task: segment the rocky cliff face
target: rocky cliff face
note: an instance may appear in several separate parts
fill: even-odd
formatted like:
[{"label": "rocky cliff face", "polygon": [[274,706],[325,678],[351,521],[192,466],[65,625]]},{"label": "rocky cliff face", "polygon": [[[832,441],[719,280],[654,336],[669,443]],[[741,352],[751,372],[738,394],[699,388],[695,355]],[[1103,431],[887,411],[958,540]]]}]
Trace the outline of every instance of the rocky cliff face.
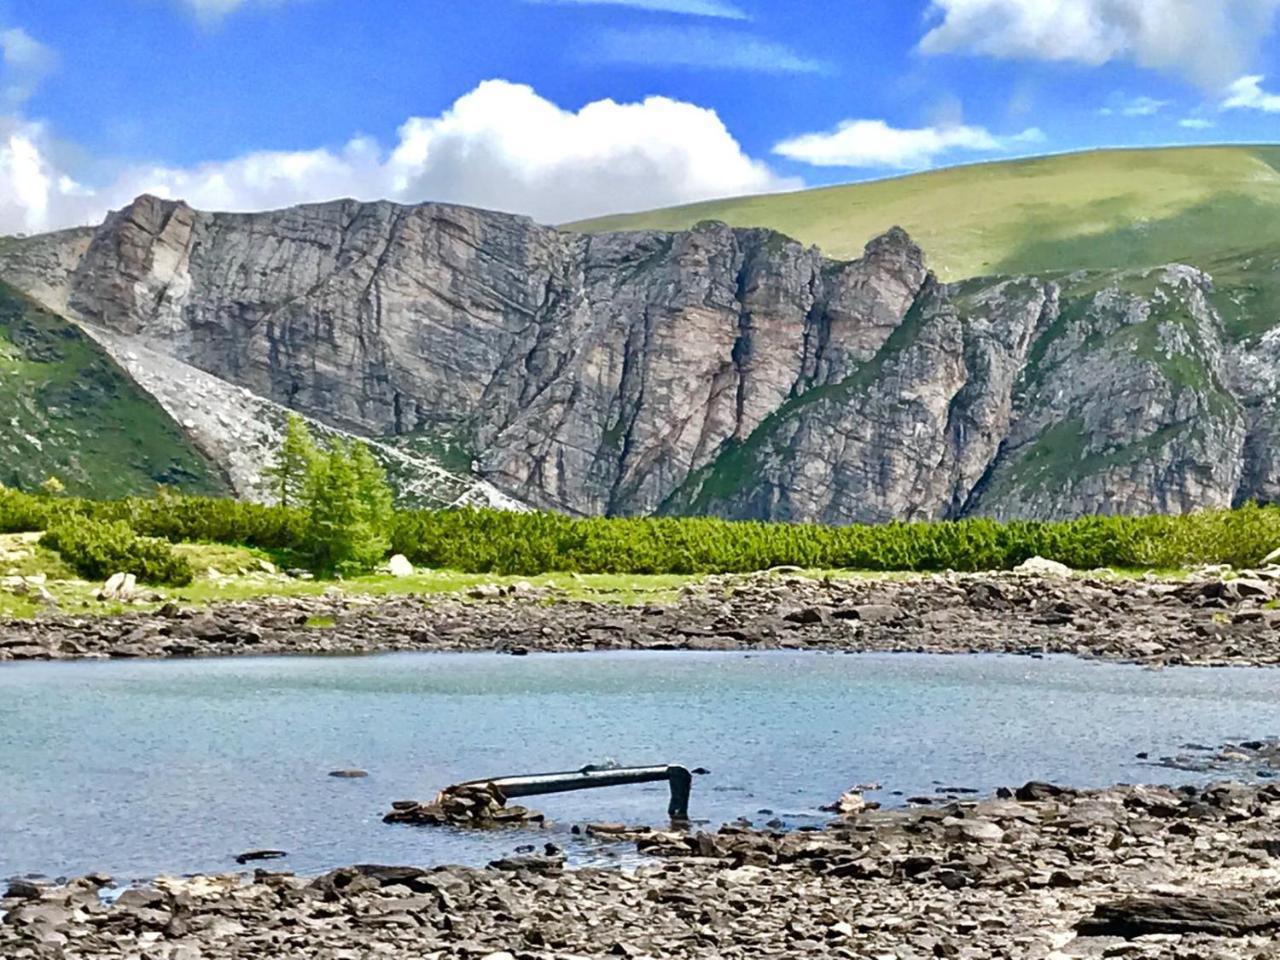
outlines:
[{"label": "rocky cliff face", "polygon": [[454,446],[493,487],[534,506],[583,514],[706,511],[728,516],[843,522],[968,515],[1055,517],[1091,512],[1177,511],[1275,495],[1280,487],[1280,428],[1275,427],[1280,338],[1240,344],[1227,334],[1208,275],[1179,266],[1139,275],[1086,274],[936,283],[919,249],[898,229],[872,242],[856,262],[834,262],[774,232],[704,224],[684,233],[568,234],[508,216],[449,206],[338,202],[254,215],[211,214],[145,196],[95,230],[35,239],[0,248],[0,274],[115,343],[137,343],[344,430]]}]

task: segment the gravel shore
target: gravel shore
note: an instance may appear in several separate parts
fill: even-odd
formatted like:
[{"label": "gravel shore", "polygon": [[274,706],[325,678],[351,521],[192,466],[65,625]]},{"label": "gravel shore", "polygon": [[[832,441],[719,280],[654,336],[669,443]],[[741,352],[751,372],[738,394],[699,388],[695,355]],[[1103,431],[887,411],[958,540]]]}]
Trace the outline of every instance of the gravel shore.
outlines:
[{"label": "gravel shore", "polygon": [[151,887],[130,889],[108,907],[99,899],[104,877],[80,878],[58,888],[15,882],[1,904],[0,955],[8,959],[208,960],[258,957],[336,960],[389,957],[543,960],[577,957],[819,957],[909,959],[943,958],[1064,960],[1068,958],[1275,958],[1280,929],[1280,788],[1224,784],[1207,788],[1121,787],[1084,794],[1034,782],[988,799],[906,811],[863,811],[820,830],[781,833],[726,826],[718,833],[642,833],[637,843],[657,859],[634,870],[565,868],[557,850],[499,861],[486,869],[356,866],[308,879],[280,873],[158,880]]},{"label": "gravel shore", "polygon": [[358,653],[397,651],[496,651],[516,654],[550,651],[677,649],[710,650],[812,649],[842,651],[1057,653],[1158,665],[1280,664],[1280,567],[1224,578],[1214,575],[1178,580],[988,574],[919,576],[903,579],[812,579],[783,573],[711,578],[686,588],[674,603],[631,605],[578,599],[554,590],[484,586],[463,595],[377,599],[335,595],[228,603],[201,610],[173,607],[113,616],[48,615],[33,620],[0,622],[0,660]]},{"label": "gravel shore", "polygon": [[[0,956],[8,960],[228,960],[257,957],[345,960],[400,957],[523,960],[601,956],[654,957],[1026,958],[1034,960],[1099,957],[1258,960],[1280,956],[1280,785],[1221,784],[1207,788],[1122,787],[1087,793],[1036,783],[982,800],[954,800],[902,810],[865,810],[813,831],[780,832],[730,825],[716,833],[598,830],[599,842],[635,844],[649,859],[637,869],[567,869],[557,848],[496,862],[488,868],[355,866],[310,879],[275,873],[158,880],[103,903],[104,877],[79,878],[57,887],[15,880],[0,903]],[[340,596],[265,599],[198,610],[168,608],[106,617],[55,615],[0,624],[0,660],[491,650],[515,655],[552,651],[692,649],[1057,653],[1158,665],[1280,665],[1280,569],[1227,578],[1209,575],[1180,580],[982,574],[818,581],[787,573],[708,579],[669,604],[628,606],[577,599],[548,590],[483,588],[449,597],[374,599]],[[1246,752],[1163,758],[1163,765],[1233,775],[1232,763],[1272,763],[1273,743]]]}]

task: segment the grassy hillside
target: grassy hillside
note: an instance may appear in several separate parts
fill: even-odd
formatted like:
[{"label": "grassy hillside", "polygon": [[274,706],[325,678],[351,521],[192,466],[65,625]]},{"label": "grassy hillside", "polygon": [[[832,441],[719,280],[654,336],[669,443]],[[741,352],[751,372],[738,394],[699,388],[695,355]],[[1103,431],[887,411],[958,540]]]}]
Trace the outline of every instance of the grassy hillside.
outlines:
[{"label": "grassy hillside", "polygon": [[150,492],[159,484],[175,485],[194,493],[226,493],[227,487],[216,468],[193,447],[180,429],[150,396],[140,389],[100,348],[66,320],[43,309],[7,285],[0,283],[0,484],[31,489],[50,476],[57,476],[71,493],[104,497]]},{"label": "grassy hillside", "polygon": [[743,226],[767,226],[819,247],[832,258],[856,258],[867,240],[895,224],[904,227],[925,250],[930,265],[947,280],[998,273],[1020,273],[1083,268],[1129,268],[1179,261],[1207,267],[1208,261],[1280,245],[1280,148],[1262,145],[1101,151],[965,166],[885,180],[785,194],[739,198],[571,224],[569,228],[595,232],[630,229],[684,229],[709,218]]}]

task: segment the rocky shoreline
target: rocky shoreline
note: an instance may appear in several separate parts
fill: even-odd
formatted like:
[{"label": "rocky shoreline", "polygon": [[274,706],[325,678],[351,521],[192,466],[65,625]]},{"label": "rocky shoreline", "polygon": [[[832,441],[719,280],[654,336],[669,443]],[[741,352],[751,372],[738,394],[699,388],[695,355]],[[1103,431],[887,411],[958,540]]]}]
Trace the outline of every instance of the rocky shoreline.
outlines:
[{"label": "rocky shoreline", "polygon": [[338,594],[314,597],[276,597],[187,610],[174,606],[110,616],[74,616],[56,612],[30,620],[0,621],[0,661],[295,654],[362,654],[396,651],[495,651],[513,654],[602,650],[750,650],[799,649],[890,652],[1062,654],[1156,665],[1280,665],[1280,566],[1237,574],[1205,573],[1186,580],[1002,573],[929,575],[904,578],[815,580],[787,572],[709,578],[685,588],[673,603],[633,605],[585,600],[555,589],[485,585],[462,594],[419,597],[371,598]]},{"label": "rocky shoreline", "polygon": [[625,837],[601,835],[599,842],[634,842],[654,859],[632,871],[596,868],[566,869],[559,851],[503,859],[485,869],[354,866],[311,879],[259,870],[250,877],[232,875],[159,880],[103,903],[104,877],[86,877],[55,887],[15,882],[0,903],[0,955],[9,960],[136,957],[142,960],[194,960],[259,957],[341,960],[401,956],[503,960],[580,957],[751,957],[1018,958],[1024,960],[1113,957],[1200,960],[1274,957],[1280,937],[1280,786],[1122,787],[1084,793],[1033,782],[985,799],[914,810],[862,811],[817,830],[784,833],[729,825],[712,833],[651,831]]}]

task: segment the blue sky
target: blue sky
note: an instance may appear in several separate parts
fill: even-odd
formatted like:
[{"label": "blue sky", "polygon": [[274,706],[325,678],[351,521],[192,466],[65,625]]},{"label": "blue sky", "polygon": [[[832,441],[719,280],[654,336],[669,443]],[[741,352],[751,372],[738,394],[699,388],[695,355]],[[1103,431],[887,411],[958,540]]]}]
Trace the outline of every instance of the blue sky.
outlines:
[{"label": "blue sky", "polygon": [[143,190],[184,197],[197,205],[249,209],[342,195],[465,202],[522,212],[551,221],[712,197],[862,179],[959,162],[1097,146],[1280,140],[1280,80],[1274,35],[1279,0],[497,0],[0,0],[0,230],[34,230],[92,221]]}]

